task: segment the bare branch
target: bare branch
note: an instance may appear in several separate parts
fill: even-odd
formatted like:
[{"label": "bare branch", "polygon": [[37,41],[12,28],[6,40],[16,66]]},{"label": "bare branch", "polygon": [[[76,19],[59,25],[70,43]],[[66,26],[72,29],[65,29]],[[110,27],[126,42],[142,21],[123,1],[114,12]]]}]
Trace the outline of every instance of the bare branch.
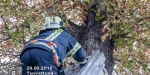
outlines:
[{"label": "bare branch", "polygon": [[147,26],[150,30],[150,24],[146,24],[146,28]]},{"label": "bare branch", "polygon": [[114,70],[117,75],[119,75],[117,71],[116,70],[115,68]]},{"label": "bare branch", "polygon": [[8,29],[8,27],[5,20],[4,19],[2,15],[1,18],[3,21],[6,29]]},{"label": "bare branch", "polygon": [[114,56],[114,60],[118,62],[121,62],[122,60],[115,57]]},{"label": "bare branch", "polygon": [[25,4],[25,5],[29,7],[25,0],[23,0]]},{"label": "bare branch", "polygon": [[24,26],[22,24],[22,32],[23,36],[22,37],[23,44],[25,47],[25,41],[24,30]]},{"label": "bare branch", "polygon": [[11,39],[10,37],[5,39],[0,39],[0,43],[8,40]]}]

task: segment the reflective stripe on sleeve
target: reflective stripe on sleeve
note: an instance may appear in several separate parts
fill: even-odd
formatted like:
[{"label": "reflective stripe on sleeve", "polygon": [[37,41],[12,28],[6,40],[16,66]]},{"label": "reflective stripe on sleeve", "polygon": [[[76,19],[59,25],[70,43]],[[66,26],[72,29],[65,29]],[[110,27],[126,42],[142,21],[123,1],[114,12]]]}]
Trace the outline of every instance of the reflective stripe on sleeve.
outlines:
[{"label": "reflective stripe on sleeve", "polygon": [[70,56],[70,55],[73,56],[81,47],[81,45],[77,42],[73,48],[71,51],[70,49],[70,53],[69,51],[67,55]]},{"label": "reflective stripe on sleeve", "polygon": [[80,64],[84,64],[88,61],[85,59],[85,60],[81,62],[77,62]]}]

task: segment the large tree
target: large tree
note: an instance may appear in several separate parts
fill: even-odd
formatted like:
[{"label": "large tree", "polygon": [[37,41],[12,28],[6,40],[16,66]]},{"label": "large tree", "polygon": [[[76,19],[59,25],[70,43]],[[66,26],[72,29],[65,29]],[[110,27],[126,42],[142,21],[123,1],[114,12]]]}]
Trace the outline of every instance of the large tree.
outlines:
[{"label": "large tree", "polygon": [[[83,0],[79,1],[75,0],[36,0],[38,1],[30,0],[2,0],[0,3],[0,41],[0,53],[1,59],[8,57],[14,61],[14,57],[15,58],[19,57],[19,55],[26,42],[37,34],[39,30],[43,28],[43,25],[45,16],[57,15],[62,17],[70,33],[79,41],[86,51],[89,56],[93,50],[99,50],[104,53],[106,58],[105,65],[108,73],[111,75],[114,67],[114,59],[117,66],[116,71],[120,74],[147,74],[148,72],[149,55],[150,43],[149,39],[150,35],[150,30],[149,32],[150,24],[150,4],[148,0],[132,0],[128,1],[124,0],[119,1],[115,0]],[[4,62],[0,66],[6,66],[11,66]],[[3,70],[7,69],[7,67],[3,68]],[[7,63],[12,62],[11,60]]]},{"label": "large tree", "polygon": [[[71,31],[70,29],[70,33],[79,41],[86,51],[89,56],[92,52],[92,51],[96,50],[100,50],[100,52],[104,52],[105,58],[106,58],[105,65],[106,68],[109,75],[111,75],[112,71],[113,71],[114,63],[113,54],[114,46],[114,42],[112,38],[110,38],[104,37],[102,40],[102,36],[106,35],[107,34],[107,30],[105,31],[103,31],[104,24],[103,26],[102,23],[105,19],[106,21],[106,12],[105,7],[102,7],[104,9],[100,9],[99,12],[98,14],[97,12],[97,11],[101,6],[100,7],[100,2],[102,1],[97,1],[99,2],[92,1],[87,7],[85,10],[85,12],[88,12],[85,17],[86,17],[85,22],[85,26],[79,26],[73,23],[69,20],[68,23],[71,25],[72,29]],[[98,16],[100,19],[101,17],[103,18],[96,21],[96,19],[95,19],[97,15],[97,14],[99,15],[101,14],[102,16]]]}]

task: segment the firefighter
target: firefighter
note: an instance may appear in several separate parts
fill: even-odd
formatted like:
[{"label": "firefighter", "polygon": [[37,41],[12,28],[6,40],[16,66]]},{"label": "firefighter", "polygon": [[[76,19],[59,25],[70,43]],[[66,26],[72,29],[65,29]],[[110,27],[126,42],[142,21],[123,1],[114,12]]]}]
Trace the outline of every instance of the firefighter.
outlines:
[{"label": "firefighter", "polygon": [[87,62],[86,57],[86,53],[84,49],[82,47],[73,36],[70,35],[66,30],[64,26],[63,22],[60,17],[56,16],[52,16],[50,17],[46,17],[45,22],[45,28],[38,33],[40,34],[29,41],[27,43],[25,47],[24,47],[22,52],[20,56],[20,59],[23,64],[22,67],[22,75],[58,75],[65,75],[62,67],[63,63],[67,56],[71,56],[82,66]]}]

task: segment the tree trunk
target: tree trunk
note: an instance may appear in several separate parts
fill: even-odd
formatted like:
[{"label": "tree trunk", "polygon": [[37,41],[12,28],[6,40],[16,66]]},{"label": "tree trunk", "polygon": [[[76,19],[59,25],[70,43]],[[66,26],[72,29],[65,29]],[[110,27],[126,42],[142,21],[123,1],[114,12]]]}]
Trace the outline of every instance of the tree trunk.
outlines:
[{"label": "tree trunk", "polygon": [[[70,21],[67,22],[71,25],[72,29],[73,30],[69,30],[70,32],[78,41],[83,47],[86,51],[88,56],[89,55],[90,55],[93,50],[97,50],[97,49],[101,51],[102,53],[103,51],[106,58],[105,64],[105,68],[106,68],[109,75],[111,75],[113,70],[114,65],[113,52],[114,47],[114,43],[112,37],[111,39],[107,39],[103,42],[101,41],[101,37],[105,34],[106,34],[107,31],[103,32],[102,31],[102,30],[104,26],[102,24],[103,21],[106,20],[107,16],[106,15],[105,9],[101,10],[101,11],[105,17],[104,19],[99,21],[95,21],[95,18],[96,12],[92,11],[89,12],[87,16],[87,21],[85,21],[86,25],[85,27],[81,27],[76,25]],[[90,9],[94,9],[97,10],[96,6],[100,5],[95,3],[93,4],[91,4]]]}]

